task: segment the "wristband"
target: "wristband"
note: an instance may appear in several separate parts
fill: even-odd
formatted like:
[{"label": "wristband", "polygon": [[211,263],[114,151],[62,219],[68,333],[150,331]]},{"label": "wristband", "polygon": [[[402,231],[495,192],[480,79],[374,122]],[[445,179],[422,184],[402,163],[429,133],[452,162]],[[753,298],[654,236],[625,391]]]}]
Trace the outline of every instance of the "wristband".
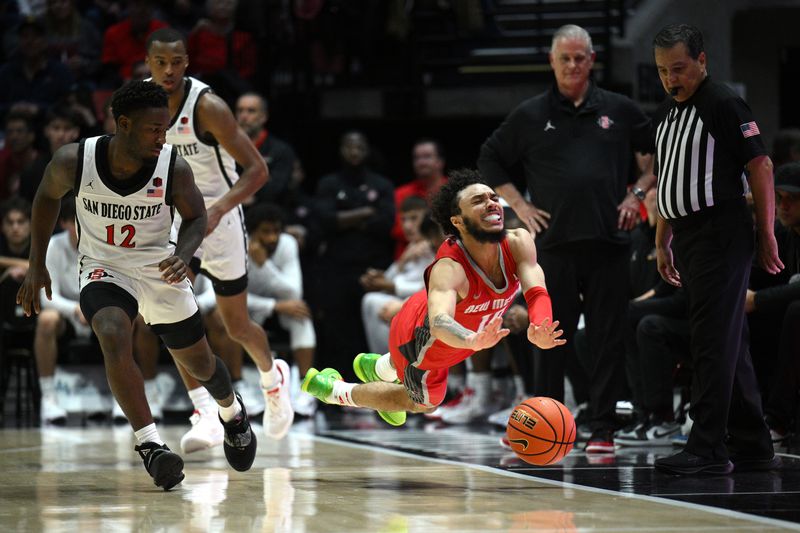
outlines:
[{"label": "wristband", "polygon": [[546,289],[539,286],[534,286],[525,292],[524,296],[527,304],[529,320],[534,325],[539,326],[545,318],[549,318],[552,323],[552,308],[551,299]]}]

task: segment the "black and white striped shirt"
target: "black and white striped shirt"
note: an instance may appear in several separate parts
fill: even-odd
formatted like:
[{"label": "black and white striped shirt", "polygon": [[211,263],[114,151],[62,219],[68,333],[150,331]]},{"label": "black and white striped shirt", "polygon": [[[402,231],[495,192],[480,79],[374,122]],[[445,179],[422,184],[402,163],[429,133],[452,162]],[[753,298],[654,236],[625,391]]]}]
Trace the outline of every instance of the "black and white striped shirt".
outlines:
[{"label": "black and white striped shirt", "polygon": [[706,78],[687,101],[679,103],[670,98],[661,107],[655,116],[656,156],[655,169],[658,180],[658,212],[666,219],[677,219],[733,199],[740,198],[748,191],[745,167],[751,159],[768,153],[749,107],[742,99],[726,86]]}]

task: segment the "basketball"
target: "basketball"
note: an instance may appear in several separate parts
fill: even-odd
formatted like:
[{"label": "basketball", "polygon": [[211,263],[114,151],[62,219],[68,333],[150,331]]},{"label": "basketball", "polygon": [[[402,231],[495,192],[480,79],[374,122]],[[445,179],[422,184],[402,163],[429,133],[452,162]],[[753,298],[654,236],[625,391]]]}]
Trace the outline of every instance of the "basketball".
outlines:
[{"label": "basketball", "polygon": [[511,448],[519,458],[528,463],[539,466],[556,464],[573,448],[576,436],[576,426],[572,414],[562,403],[547,397],[533,397],[525,400],[514,408],[507,424],[506,431]]}]

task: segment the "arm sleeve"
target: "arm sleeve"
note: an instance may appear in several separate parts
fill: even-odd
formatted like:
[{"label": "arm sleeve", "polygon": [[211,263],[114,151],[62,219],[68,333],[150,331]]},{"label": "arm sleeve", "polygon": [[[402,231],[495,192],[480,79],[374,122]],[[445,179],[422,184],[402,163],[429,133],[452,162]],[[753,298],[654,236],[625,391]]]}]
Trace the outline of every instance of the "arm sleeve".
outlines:
[{"label": "arm sleeve", "polygon": [[732,154],[743,167],[751,160],[756,157],[768,154],[761,134],[752,112],[746,102],[737,96],[732,95],[720,99],[715,108],[715,120],[720,123],[719,135],[727,141],[728,146],[734,147]]},{"label": "arm sleeve", "polygon": [[260,267],[263,275],[258,276],[258,280],[265,279],[263,290],[260,294],[281,299],[296,299],[302,297],[302,272],[299,254],[299,247],[295,238],[288,234],[282,232],[275,254]]},{"label": "arm sleeve", "polygon": [[508,170],[521,160],[524,152],[526,121],[529,128],[531,119],[524,110],[523,104],[510,113],[505,120],[482,145],[477,163],[480,172],[489,185],[494,187],[513,181]]},{"label": "arm sleeve", "polygon": [[55,238],[51,238],[46,259],[46,265],[51,277],[51,282],[52,300],[48,300],[44,295],[44,290],[42,290],[42,307],[56,309],[61,315],[68,316],[72,316],[79,302],[68,298],[63,295],[63,287],[68,283],[79,284],[76,274],[75,265],[70,262],[63,252],[63,249]]}]

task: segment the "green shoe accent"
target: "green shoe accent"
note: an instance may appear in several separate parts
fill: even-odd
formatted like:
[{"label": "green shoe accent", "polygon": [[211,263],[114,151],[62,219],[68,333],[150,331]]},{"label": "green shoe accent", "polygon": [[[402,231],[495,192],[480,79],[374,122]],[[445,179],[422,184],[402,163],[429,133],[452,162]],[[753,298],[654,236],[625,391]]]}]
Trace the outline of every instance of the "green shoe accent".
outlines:
[{"label": "green shoe accent", "polygon": [[343,379],[339,372],[331,368],[327,368],[319,371],[314,368],[310,368],[305,377],[301,386],[301,390],[315,397],[321,401],[328,403],[326,399],[332,394],[334,381]]},{"label": "green shoe accent", "polygon": [[381,381],[381,380],[375,371],[376,364],[381,355],[373,353],[359,353],[353,361],[353,368],[359,380],[364,383],[371,382]]},{"label": "green shoe accent", "polygon": [[405,411],[388,412],[386,411],[378,411],[379,416],[385,421],[389,424],[393,426],[401,426],[406,422],[407,414]]},{"label": "green shoe accent", "polygon": [[[359,380],[365,383],[382,381],[375,371],[376,364],[381,355],[373,353],[361,353],[353,360],[353,368]],[[395,426],[401,426],[406,422],[407,414],[405,411],[388,412],[386,411],[378,411],[379,416],[390,425]]]}]

